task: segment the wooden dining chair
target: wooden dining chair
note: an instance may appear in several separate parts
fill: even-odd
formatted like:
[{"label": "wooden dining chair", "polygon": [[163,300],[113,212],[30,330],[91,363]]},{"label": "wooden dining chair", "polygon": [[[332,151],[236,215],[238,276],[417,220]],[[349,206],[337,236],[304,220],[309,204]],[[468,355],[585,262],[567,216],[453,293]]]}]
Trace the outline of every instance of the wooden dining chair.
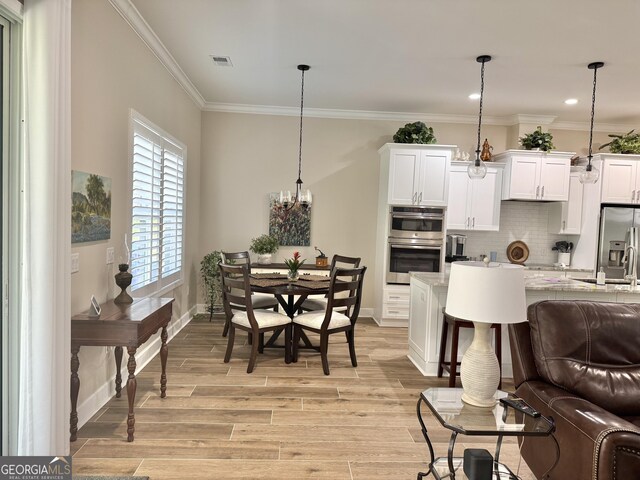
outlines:
[{"label": "wooden dining chair", "polygon": [[[290,346],[292,331],[291,319],[286,315],[276,312],[261,310],[255,310],[252,304],[248,270],[247,265],[225,265],[220,262],[219,266],[221,270],[223,297],[223,304],[226,318],[229,325],[228,342],[224,362],[229,363],[234,344],[236,328],[246,331],[255,339],[262,337],[265,332],[273,332],[285,329],[285,363],[291,363],[291,355]],[[251,346],[251,350],[247,373],[251,373],[255,365],[259,347],[259,342],[254,341]],[[236,309],[237,305],[244,306],[243,310]]]},{"label": "wooden dining chair", "polygon": [[293,361],[296,362],[298,358],[298,345],[302,330],[307,330],[320,335],[320,352],[325,376],[330,374],[327,355],[329,335],[341,332],[345,332],[348,342],[351,361],[353,367],[357,367],[357,361],[355,349],[355,326],[360,310],[363,281],[366,267],[350,269],[335,268],[332,273],[325,311],[311,311],[297,315],[293,320]]},{"label": "wooden dining chair", "polygon": [[[252,307],[255,309],[262,309],[273,310],[274,312],[278,312],[279,304],[276,298],[272,295],[260,293],[252,293],[251,298]],[[248,270],[248,274],[251,275],[250,257],[248,251],[236,252],[224,252],[223,250],[222,255],[223,263],[231,265],[246,265]],[[229,323],[226,322],[221,336],[226,337],[229,329]],[[232,309],[244,310],[244,305],[233,305]]]},{"label": "wooden dining chair", "polygon": [[[351,257],[339,255],[337,254],[333,256],[330,267],[330,272],[333,272],[337,268],[358,268],[361,261],[361,257]],[[308,298],[301,304],[301,311],[307,311],[326,310],[327,304],[327,296],[322,297],[318,296],[313,296]]]}]

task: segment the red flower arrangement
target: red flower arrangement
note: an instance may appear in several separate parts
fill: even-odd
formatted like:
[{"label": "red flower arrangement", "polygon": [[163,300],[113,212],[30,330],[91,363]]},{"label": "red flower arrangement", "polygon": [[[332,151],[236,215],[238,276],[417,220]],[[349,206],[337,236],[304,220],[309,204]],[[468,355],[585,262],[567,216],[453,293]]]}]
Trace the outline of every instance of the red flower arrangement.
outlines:
[{"label": "red flower arrangement", "polygon": [[285,259],[284,262],[287,266],[291,272],[297,272],[301,265],[305,263],[305,259],[300,260],[301,254],[297,251],[295,251],[292,259]]}]

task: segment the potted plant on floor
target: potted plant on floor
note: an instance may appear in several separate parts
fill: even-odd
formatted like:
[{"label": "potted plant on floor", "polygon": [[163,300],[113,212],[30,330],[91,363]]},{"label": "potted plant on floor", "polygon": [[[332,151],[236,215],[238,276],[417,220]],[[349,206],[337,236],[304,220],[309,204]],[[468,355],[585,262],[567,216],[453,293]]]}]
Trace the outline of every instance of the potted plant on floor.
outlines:
[{"label": "potted plant on floor", "polygon": [[273,235],[264,234],[251,240],[250,249],[252,252],[258,254],[257,263],[262,264],[270,264],[272,259],[272,255],[277,252],[279,246],[279,242]]},{"label": "potted plant on floor", "polygon": [[210,314],[210,322],[214,313],[221,311],[222,297],[221,273],[218,265],[222,259],[221,251],[214,251],[204,256],[201,262],[201,268],[200,270],[206,298],[208,302],[207,310]]}]

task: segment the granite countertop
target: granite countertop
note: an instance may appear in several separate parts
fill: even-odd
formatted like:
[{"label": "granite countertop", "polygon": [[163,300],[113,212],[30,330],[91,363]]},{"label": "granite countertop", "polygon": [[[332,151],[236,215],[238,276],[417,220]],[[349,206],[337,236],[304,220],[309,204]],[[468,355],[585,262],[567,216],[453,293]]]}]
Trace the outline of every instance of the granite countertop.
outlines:
[{"label": "granite countertop", "polygon": [[587,269],[568,267],[563,267],[559,265],[537,264],[524,264],[525,270],[539,270],[556,271],[579,272],[584,272],[589,274],[593,274],[593,269]]},{"label": "granite countertop", "polygon": [[[588,291],[595,293],[629,293],[640,294],[640,287],[631,288],[629,285],[620,285],[612,284],[600,286],[569,278],[556,278],[535,277],[531,278],[525,278],[525,289],[533,291],[555,291],[578,292]],[[412,272],[411,277],[433,287],[448,287],[449,273],[426,273]]]}]

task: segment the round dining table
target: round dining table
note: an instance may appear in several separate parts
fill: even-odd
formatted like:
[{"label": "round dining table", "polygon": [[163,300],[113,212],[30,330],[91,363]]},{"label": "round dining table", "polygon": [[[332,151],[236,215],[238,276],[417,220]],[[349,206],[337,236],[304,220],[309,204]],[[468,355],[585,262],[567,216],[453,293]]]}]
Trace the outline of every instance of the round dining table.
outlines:
[{"label": "round dining table", "polygon": [[[294,281],[288,280],[286,275],[274,273],[275,274],[250,274],[250,287],[252,292],[270,294],[274,295],[286,314],[293,319],[303,303],[309,295],[325,295],[329,292],[330,277],[319,275],[301,275],[298,280]],[[313,346],[307,336],[302,331],[301,340],[304,345],[300,347],[319,350],[319,347]],[[275,333],[264,345],[266,347],[277,347],[275,343],[281,332],[281,330]]]}]

